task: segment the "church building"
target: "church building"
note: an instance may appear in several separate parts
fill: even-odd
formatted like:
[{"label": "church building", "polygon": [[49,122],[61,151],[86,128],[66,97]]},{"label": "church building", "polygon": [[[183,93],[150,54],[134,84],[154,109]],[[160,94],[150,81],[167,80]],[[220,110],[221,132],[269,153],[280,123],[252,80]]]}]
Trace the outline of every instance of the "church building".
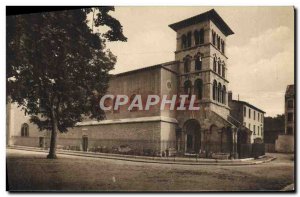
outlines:
[{"label": "church building", "polygon": [[[106,111],[106,119],[102,121],[88,120],[80,122],[66,133],[58,135],[58,148],[88,151],[100,149],[104,152],[112,152],[120,147],[128,147],[142,155],[151,152],[151,154],[160,155],[168,149],[175,151],[177,155],[203,152],[208,153],[224,153],[236,159],[238,151],[237,152],[238,133],[243,129],[243,125],[230,116],[230,108],[228,104],[228,86],[229,80],[227,76],[228,69],[226,47],[226,38],[234,33],[232,30],[213,8],[212,10],[184,20],[168,25],[176,34],[176,48],[174,60],[156,65],[126,72],[114,75],[111,79],[107,94],[118,95],[122,94],[132,98],[136,95],[170,95],[196,95],[196,104],[201,108],[197,110],[161,110],[159,105],[153,106],[148,110],[139,110],[135,108],[129,111],[125,105],[116,110]],[[42,147],[49,146],[50,132],[39,132],[37,127],[29,122],[29,117],[24,115],[24,112],[19,111],[14,104],[8,104],[7,111],[8,145],[17,145]]]}]

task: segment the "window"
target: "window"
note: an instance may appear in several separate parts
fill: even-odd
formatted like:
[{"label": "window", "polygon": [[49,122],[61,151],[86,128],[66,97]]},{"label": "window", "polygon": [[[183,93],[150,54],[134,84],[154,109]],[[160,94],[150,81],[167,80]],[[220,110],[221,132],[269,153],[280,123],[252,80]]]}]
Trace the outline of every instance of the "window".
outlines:
[{"label": "window", "polygon": [[249,122],[249,128],[251,131],[251,124]]},{"label": "window", "polygon": [[194,35],[195,45],[199,45],[200,41],[199,40],[199,33],[196,29],[194,32]]},{"label": "window", "polygon": [[294,105],[293,100],[288,100],[287,104],[288,106],[287,105],[288,109],[293,109]]},{"label": "window", "polygon": [[216,80],[214,80],[213,85],[213,100],[217,100],[217,84]]},{"label": "window", "polygon": [[222,53],[225,53],[225,43],[222,39],[221,44],[221,49]]},{"label": "window", "polygon": [[258,125],[257,128],[258,135],[260,135],[260,129]]},{"label": "window", "polygon": [[243,110],[244,114],[244,117],[246,117],[246,107],[244,105],[244,112]]},{"label": "window", "polygon": [[216,70],[217,65],[217,61],[216,57],[214,57],[213,64],[213,69],[215,73],[217,69]]},{"label": "window", "polygon": [[187,37],[187,47],[191,47],[191,43],[192,33],[190,32],[188,32]]},{"label": "window", "polygon": [[198,79],[195,81],[195,85],[194,92],[198,99],[201,100],[203,96],[203,83],[201,79]]},{"label": "window", "polygon": [[186,35],[182,35],[181,39],[182,45],[182,49],[186,48],[187,46],[187,39]]},{"label": "window", "polygon": [[249,110],[248,115],[250,119],[251,117],[251,109],[249,107]]},{"label": "window", "polygon": [[222,86],[220,82],[218,85],[218,102],[222,103]]},{"label": "window", "polygon": [[253,126],[253,131],[255,136],[256,134],[255,128],[256,128],[254,124]]},{"label": "window", "polygon": [[263,137],[263,127],[261,127],[261,134]]},{"label": "window", "polygon": [[293,114],[294,113],[290,112],[288,114],[288,122],[292,122],[293,120]]},{"label": "window", "polygon": [[225,63],[223,63],[222,66],[222,77],[226,78],[225,77]]},{"label": "window", "polygon": [[199,40],[200,44],[204,44],[204,29],[201,29],[199,33]]},{"label": "window", "polygon": [[28,137],[29,135],[29,125],[27,123],[23,123],[25,124],[22,124],[21,129],[21,136],[24,137]]},{"label": "window", "polygon": [[255,121],[256,114],[256,111],[253,111],[253,116]]},{"label": "window", "polygon": [[260,114],[258,112],[257,115],[258,121],[260,121]]},{"label": "window", "polygon": [[223,89],[222,98],[222,103],[225,104],[226,104],[226,93],[227,95],[226,91],[226,87],[227,86],[223,85]]},{"label": "window", "polygon": [[184,82],[184,91],[185,95],[189,95],[189,99],[191,95],[191,90],[192,84],[190,80],[188,80]]},{"label": "window", "polygon": [[291,127],[287,127],[287,133],[288,135],[292,135],[293,133],[293,128]]},{"label": "window", "polygon": [[219,60],[218,63],[218,74],[221,75],[221,60]]},{"label": "window", "polygon": [[263,124],[263,114],[261,114],[261,121]]},{"label": "window", "polygon": [[185,73],[189,73],[190,71],[191,65],[191,61],[189,56],[185,57],[187,58],[184,58],[184,71]]},{"label": "window", "polygon": [[200,55],[197,55],[195,59],[195,70],[201,70],[202,68],[202,59]]},{"label": "window", "polygon": [[217,36],[217,47],[220,51],[220,38],[221,37]]},{"label": "window", "polygon": [[216,45],[216,34],[212,29],[212,37],[213,45]]}]

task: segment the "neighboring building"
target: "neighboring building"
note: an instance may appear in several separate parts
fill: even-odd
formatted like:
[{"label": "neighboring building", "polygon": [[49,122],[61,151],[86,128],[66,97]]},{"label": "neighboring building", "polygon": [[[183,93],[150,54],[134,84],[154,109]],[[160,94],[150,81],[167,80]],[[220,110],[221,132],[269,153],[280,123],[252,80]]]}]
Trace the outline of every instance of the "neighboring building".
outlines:
[{"label": "neighboring building", "polygon": [[295,115],[294,107],[295,99],[295,94],[294,85],[288,85],[286,90],[285,97],[285,134],[290,135],[294,135]]},{"label": "neighboring building", "polygon": [[278,136],[284,134],[285,126],[285,116],[283,113],[282,115],[278,115],[275,117],[265,117],[264,120],[264,138],[265,148],[266,152],[275,152],[275,141],[277,140]]},{"label": "neighboring building", "polygon": [[295,129],[294,131],[295,125],[295,89],[294,85],[288,85],[285,94],[285,135],[279,135],[277,141],[276,139],[275,147],[275,151],[278,152],[286,152],[291,153],[289,152],[294,152],[294,135]]},{"label": "neighboring building", "polygon": [[250,143],[254,143],[255,142],[259,143],[263,142],[264,134],[264,116],[265,112],[262,110],[247,102],[238,100],[233,100],[232,97],[232,93],[230,90],[228,98],[229,102],[229,107],[231,108],[230,115],[241,123],[244,127],[248,128],[251,132]]},{"label": "neighboring building", "polygon": [[[100,121],[87,120],[79,123],[67,133],[58,135],[58,147],[69,148],[74,146],[81,150],[86,151],[100,146],[110,150],[123,145],[127,145],[138,151],[151,150],[159,155],[168,148],[174,149],[179,153],[193,153],[201,151],[219,153],[227,153],[235,157],[237,152],[237,142],[238,125],[231,121],[227,97],[228,81],[227,74],[226,37],[234,33],[214,9],[204,13],[170,25],[177,35],[176,42],[175,61],[118,74],[111,78],[108,94],[125,94],[131,98],[134,94],[148,95],[152,94],[161,95],[195,94],[197,98],[197,103],[200,107],[200,111],[180,111],[160,110],[158,105],[147,111],[140,111],[136,109],[128,111],[126,105],[117,110],[113,110],[106,113],[106,120]],[[34,146],[47,146],[49,142],[49,133],[38,131],[36,126],[30,123],[28,118],[21,115],[13,105],[7,116],[11,125],[8,132],[11,144]],[[251,108],[251,118],[245,118],[246,123],[256,124],[255,138],[263,136],[263,111],[246,104],[247,110]],[[255,112],[254,116],[259,118],[256,120],[252,120]]]}]

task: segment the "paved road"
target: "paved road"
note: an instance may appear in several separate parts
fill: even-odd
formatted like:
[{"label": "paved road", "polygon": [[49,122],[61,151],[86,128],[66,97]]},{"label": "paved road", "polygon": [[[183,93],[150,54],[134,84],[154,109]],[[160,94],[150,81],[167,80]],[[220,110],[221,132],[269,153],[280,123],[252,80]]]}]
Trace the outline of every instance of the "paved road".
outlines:
[{"label": "paved road", "polygon": [[269,163],[247,166],[190,166],[170,164],[162,164],[144,163],[93,158],[65,155],[59,155],[59,159],[55,160],[46,160],[46,153],[7,149],[7,170],[9,189],[12,190],[85,190],[108,191],[191,191],[224,190],[228,191],[239,190],[279,190],[283,188],[287,185],[293,183],[294,171],[294,164],[291,159],[292,155],[274,154],[278,159]]}]

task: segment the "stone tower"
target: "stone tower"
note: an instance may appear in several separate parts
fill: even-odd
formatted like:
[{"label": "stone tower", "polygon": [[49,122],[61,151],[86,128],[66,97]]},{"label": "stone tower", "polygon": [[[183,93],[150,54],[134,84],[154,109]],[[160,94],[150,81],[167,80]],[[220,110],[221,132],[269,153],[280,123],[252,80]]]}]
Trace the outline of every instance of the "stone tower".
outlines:
[{"label": "stone tower", "polygon": [[200,107],[208,109],[215,112],[226,120],[229,113],[228,100],[228,96],[227,92],[228,88],[227,69],[226,42],[226,37],[234,33],[214,9],[209,11],[173,24],[168,26],[177,32],[176,43],[175,60],[179,62],[179,83],[178,85],[180,94],[196,94]]}]

